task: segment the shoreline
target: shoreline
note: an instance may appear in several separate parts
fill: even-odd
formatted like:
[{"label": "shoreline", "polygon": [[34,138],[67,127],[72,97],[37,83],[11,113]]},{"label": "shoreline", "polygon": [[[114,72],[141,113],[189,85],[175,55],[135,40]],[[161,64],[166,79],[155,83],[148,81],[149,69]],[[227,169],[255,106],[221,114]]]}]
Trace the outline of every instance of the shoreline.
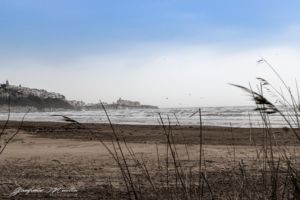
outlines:
[{"label": "shoreline", "polygon": [[[157,110],[149,109],[127,109],[107,110],[109,116],[112,122],[116,124],[137,125],[159,125],[159,113],[161,113],[165,123],[168,124],[168,116],[171,124],[177,124],[189,126],[199,126],[199,116],[194,113],[198,110],[191,108],[184,109],[168,108],[162,108]],[[250,126],[257,128],[261,128],[261,116],[251,108],[247,107],[221,107],[217,108],[211,107],[213,108],[202,108],[202,117],[203,125],[208,126],[234,127],[239,128],[239,127],[250,128]],[[105,112],[99,110],[97,111],[76,111],[54,112],[40,112],[28,113],[25,118],[25,121],[32,122],[40,121],[41,122],[63,122],[61,115],[70,117],[81,123],[108,123],[107,117]],[[270,116],[270,120],[272,121],[272,126],[276,128],[282,128],[288,126],[287,122],[280,116],[276,114]],[[21,121],[25,113],[11,113],[10,120]],[[0,120],[6,121],[8,113],[4,114],[0,112]]]},{"label": "shoreline", "polygon": [[[110,141],[113,137],[113,133],[109,124],[107,123],[81,123],[86,128],[79,127],[75,124],[63,122],[40,122],[24,121],[20,129],[21,130],[35,137],[43,138],[62,139],[71,139],[87,141],[100,139],[106,141]],[[203,136],[203,144],[218,145],[261,145],[265,140],[264,130],[261,128],[226,127],[218,126],[202,126]],[[127,142],[142,143],[165,143],[166,139],[162,125],[137,125],[117,124],[113,124],[118,136],[125,139]],[[178,144],[199,144],[199,137],[200,127],[195,125],[184,125],[180,126],[176,125],[171,125],[170,128],[174,137],[174,142]],[[291,130],[284,128],[271,128],[275,136],[274,140],[280,145],[294,145],[299,144]],[[6,129],[16,129],[20,126],[21,122],[17,121],[9,121]],[[0,121],[0,128],[2,128],[6,121]]]}]

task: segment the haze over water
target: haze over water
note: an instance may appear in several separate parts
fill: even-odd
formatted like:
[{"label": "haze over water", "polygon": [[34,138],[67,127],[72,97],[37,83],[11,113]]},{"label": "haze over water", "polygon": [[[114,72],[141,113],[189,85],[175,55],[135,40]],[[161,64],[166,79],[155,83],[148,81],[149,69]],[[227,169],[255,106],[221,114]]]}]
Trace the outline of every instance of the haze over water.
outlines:
[{"label": "haze over water", "polygon": [[[116,109],[108,110],[108,113],[111,119],[112,123],[119,124],[130,124],[153,125],[158,125],[159,117],[158,113],[162,114],[165,124],[169,123],[167,118],[169,116],[171,124],[175,125],[179,123],[181,125],[199,125],[199,114],[194,114],[199,108],[161,108],[159,109]],[[234,127],[250,127],[249,115],[250,117],[252,127],[261,127],[261,118],[258,112],[253,111],[254,107],[205,107],[200,110],[202,110],[203,125],[212,126],[225,126],[229,127],[230,125]],[[52,116],[53,115],[64,115],[74,119],[82,123],[107,123],[108,121],[106,116],[102,109],[98,111],[76,111],[54,112],[35,112],[27,114],[25,121],[40,121],[63,122],[62,117]],[[288,125],[277,115],[271,115],[270,117],[273,127],[283,127]],[[21,121],[24,113],[11,113],[11,120]],[[0,120],[6,120],[8,115],[2,112],[0,115]]]}]

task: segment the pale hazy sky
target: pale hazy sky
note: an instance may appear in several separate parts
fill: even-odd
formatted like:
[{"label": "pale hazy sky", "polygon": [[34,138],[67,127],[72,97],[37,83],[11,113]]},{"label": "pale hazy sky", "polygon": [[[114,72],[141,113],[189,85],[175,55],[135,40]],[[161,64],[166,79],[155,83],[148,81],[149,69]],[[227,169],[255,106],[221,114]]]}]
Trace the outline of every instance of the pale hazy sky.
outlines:
[{"label": "pale hazy sky", "polygon": [[45,89],[62,93],[69,99],[83,100],[87,102],[96,102],[100,99],[109,103],[120,97],[163,107],[252,105],[248,98],[243,92],[227,84],[232,83],[246,85],[256,83],[255,77],[264,77],[276,85],[278,81],[266,65],[256,63],[262,56],[273,64],[287,82],[293,85],[300,74],[300,1],[258,0],[245,1],[235,0],[150,0],[118,0],[107,1],[85,0],[0,0],[0,81],[4,82],[7,78],[13,84]]}]

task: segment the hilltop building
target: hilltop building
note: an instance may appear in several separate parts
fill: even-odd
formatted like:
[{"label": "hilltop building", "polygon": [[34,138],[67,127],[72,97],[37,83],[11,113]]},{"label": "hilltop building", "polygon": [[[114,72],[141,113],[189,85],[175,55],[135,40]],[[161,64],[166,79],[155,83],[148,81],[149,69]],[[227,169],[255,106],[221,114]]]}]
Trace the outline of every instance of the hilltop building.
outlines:
[{"label": "hilltop building", "polygon": [[141,106],[141,103],[137,101],[134,101],[124,100],[120,98],[119,98],[116,103],[118,106],[133,107],[137,107]]},{"label": "hilltop building", "polygon": [[0,85],[1,88],[7,88],[9,85],[9,81],[7,79],[6,82]]}]

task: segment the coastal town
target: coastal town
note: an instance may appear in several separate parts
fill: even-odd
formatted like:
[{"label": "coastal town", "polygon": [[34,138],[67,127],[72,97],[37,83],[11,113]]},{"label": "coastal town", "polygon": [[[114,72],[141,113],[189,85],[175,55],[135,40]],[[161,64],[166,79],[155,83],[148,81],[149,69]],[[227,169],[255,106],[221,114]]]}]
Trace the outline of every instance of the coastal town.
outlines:
[{"label": "coastal town", "polygon": [[[34,89],[26,87],[22,87],[20,84],[19,86],[11,85],[7,79],[6,82],[0,85],[1,89],[3,89],[7,91],[13,91],[14,93],[14,94],[22,96],[29,96],[31,95],[36,96],[42,99],[50,98],[55,99],[65,100],[65,96],[61,94],[53,92],[49,92],[43,89]],[[5,93],[1,92],[0,95],[5,95]]]},{"label": "coastal town", "polygon": [[[49,92],[44,89],[39,89],[24,87],[21,84],[17,85],[11,85],[7,79],[5,83],[0,84],[0,112],[4,106],[5,108],[8,103],[7,99],[10,97],[10,102],[12,107],[16,107],[19,108],[14,110],[25,108],[24,107],[39,111],[66,110],[93,110],[102,109],[101,103],[86,103],[84,101],[72,100],[67,100],[65,96],[59,93],[53,92]],[[107,103],[103,102],[102,103],[108,109],[122,109],[126,108],[133,109],[137,108],[142,109],[157,109],[157,106],[147,105],[142,105],[139,101],[135,101],[125,100],[120,98],[115,102],[111,103]]]}]

